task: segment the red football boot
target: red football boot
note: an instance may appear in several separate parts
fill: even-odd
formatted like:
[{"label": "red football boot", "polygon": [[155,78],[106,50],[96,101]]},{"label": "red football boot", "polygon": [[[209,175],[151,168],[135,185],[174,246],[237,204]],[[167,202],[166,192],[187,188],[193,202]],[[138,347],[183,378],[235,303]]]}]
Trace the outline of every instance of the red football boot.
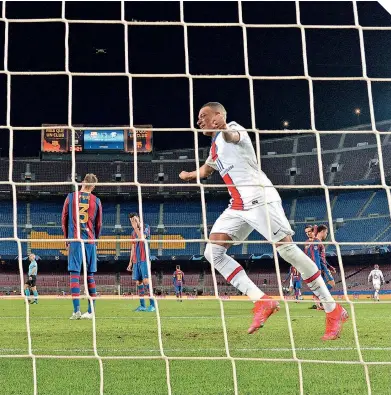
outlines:
[{"label": "red football boot", "polygon": [[251,334],[255,333],[258,329],[264,326],[264,324],[271,315],[276,312],[280,309],[278,301],[272,300],[268,295],[264,295],[259,301],[255,302],[253,310],[254,315],[252,323],[248,330],[248,333]]},{"label": "red football boot", "polygon": [[320,339],[325,340],[334,340],[340,337],[343,325],[349,318],[348,312],[340,305],[336,303],[336,308],[331,312],[326,314],[326,327],[324,336]]}]

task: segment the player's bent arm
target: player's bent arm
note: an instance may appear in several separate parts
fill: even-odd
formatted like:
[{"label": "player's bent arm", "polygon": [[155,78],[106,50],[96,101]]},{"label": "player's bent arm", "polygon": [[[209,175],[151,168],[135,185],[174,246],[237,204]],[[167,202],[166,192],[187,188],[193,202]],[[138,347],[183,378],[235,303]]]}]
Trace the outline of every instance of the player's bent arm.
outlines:
[{"label": "player's bent arm", "polygon": [[[200,167],[199,169],[200,175],[200,179],[203,179],[209,177],[214,171],[214,169],[205,163],[205,164]],[[182,171],[179,175],[180,178],[185,181],[189,181],[197,179],[197,170],[190,172]]]},{"label": "player's bent arm", "polygon": [[233,131],[225,130],[227,131],[223,131],[222,136],[223,134],[223,139],[228,143],[238,143],[240,140],[240,133],[237,131]]}]

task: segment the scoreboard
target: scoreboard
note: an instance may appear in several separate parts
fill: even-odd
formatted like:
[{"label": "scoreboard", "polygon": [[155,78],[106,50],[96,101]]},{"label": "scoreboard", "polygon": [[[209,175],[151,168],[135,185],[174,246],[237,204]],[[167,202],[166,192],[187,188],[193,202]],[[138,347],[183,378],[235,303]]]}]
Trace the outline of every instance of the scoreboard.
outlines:
[{"label": "scoreboard", "polygon": [[[75,152],[108,151],[134,153],[133,130],[124,128],[115,130],[103,129],[79,130],[75,129],[75,145],[74,143]],[[44,124],[42,125],[41,148],[41,152],[52,152],[67,153],[73,151],[72,138],[72,131],[65,126]],[[153,140],[152,135],[152,125],[135,126],[136,132],[137,153],[151,153]]]}]

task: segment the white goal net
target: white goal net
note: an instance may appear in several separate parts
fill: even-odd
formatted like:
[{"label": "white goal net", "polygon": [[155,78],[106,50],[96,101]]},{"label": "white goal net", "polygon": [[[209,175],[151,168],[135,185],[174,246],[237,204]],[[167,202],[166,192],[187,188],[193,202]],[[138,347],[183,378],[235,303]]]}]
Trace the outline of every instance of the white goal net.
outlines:
[{"label": "white goal net", "polygon": [[[194,79],[247,79],[251,114],[251,131],[255,137],[255,147],[260,169],[261,165],[260,133],[285,134],[310,134],[315,137],[317,152],[317,168],[320,184],[308,185],[275,185],[279,191],[298,189],[323,190],[327,209],[327,217],[330,228],[330,241],[324,243],[335,247],[343,292],[344,302],[349,306],[357,359],[303,358],[298,354],[291,314],[292,301],[284,298],[280,267],[276,247],[273,242],[273,255],[280,299],[285,309],[292,358],[236,357],[232,353],[233,342],[230,338],[226,315],[226,305],[232,303],[219,294],[218,280],[213,267],[211,271],[214,294],[205,299],[218,301],[224,340],[225,356],[173,356],[165,351],[164,336],[160,308],[160,299],[152,293],[154,286],[150,287],[151,295],[156,301],[156,319],[159,355],[150,356],[114,355],[102,355],[97,344],[97,319],[93,313],[92,326],[92,341],[93,355],[55,355],[34,353],[34,339],[31,329],[31,308],[27,302],[25,306],[28,350],[26,354],[0,354],[0,359],[25,358],[32,361],[34,395],[39,393],[37,369],[37,359],[93,359],[99,362],[100,394],[105,394],[105,375],[104,362],[110,360],[147,360],[156,359],[165,361],[166,386],[160,393],[173,394],[171,367],[172,361],[198,360],[227,361],[232,365],[233,394],[240,395],[240,378],[237,369],[237,361],[272,362],[287,362],[296,364],[300,395],[306,394],[303,371],[308,363],[320,366],[325,364],[360,365],[364,371],[367,393],[372,394],[370,371],[371,365],[391,365],[391,361],[366,360],[363,356],[355,311],[357,305],[366,302],[353,300],[346,283],[341,247],[349,245],[359,245],[384,246],[385,241],[359,242],[338,242],[335,236],[335,220],[332,213],[332,198],[330,194],[336,191],[363,190],[380,190],[385,192],[389,211],[391,213],[391,195],[384,168],[382,144],[382,138],[391,133],[377,130],[372,93],[373,82],[391,82],[391,78],[372,78],[368,76],[364,32],[368,30],[391,30],[391,27],[363,27],[360,23],[356,1],[352,2],[354,25],[302,25],[299,2],[295,1],[296,23],[292,24],[265,25],[247,24],[243,22],[243,3],[238,1],[238,23],[186,23],[184,2],[180,1],[180,22],[154,22],[128,21],[125,17],[125,2],[121,1],[121,20],[71,20],[66,18],[66,2],[62,1],[62,17],[51,19],[7,19],[7,3],[3,2],[2,21],[5,25],[4,72],[7,78],[7,103],[6,124],[0,127],[10,131],[9,155],[9,179],[0,183],[11,187],[13,203],[13,237],[1,238],[1,242],[16,242],[18,247],[20,283],[20,295],[24,298],[24,280],[22,243],[43,242],[42,239],[21,238],[18,232],[18,207],[17,188],[27,184],[14,179],[14,158],[15,130],[33,131],[41,127],[14,127],[11,123],[11,112],[12,80],[15,75],[66,75],[69,83],[68,110],[68,125],[63,125],[72,130],[72,145],[75,146],[75,127],[72,115],[73,91],[73,77],[123,76],[128,78],[129,108],[129,127],[134,127],[133,94],[133,83],[135,79],[150,78],[185,78],[188,82],[190,110],[190,128],[153,128],[154,133],[193,131],[195,160],[198,174],[196,183],[186,185],[182,183],[164,184],[167,188],[200,188],[203,234],[209,234],[205,191],[221,188],[221,184],[206,184],[201,181],[199,171],[200,164],[198,135],[201,131],[196,128],[195,120],[198,110],[194,105]],[[380,182],[375,185],[329,185],[324,178],[321,137],[328,134],[343,135],[347,130],[318,131],[315,113],[314,81],[364,81],[367,88],[371,127],[367,130],[355,130],[356,134],[372,134],[376,140],[380,177]],[[26,71],[10,71],[8,65],[8,52],[10,37],[10,23],[28,23],[60,22],[65,24],[65,70],[36,72]],[[310,130],[257,130],[254,82],[258,80],[303,80],[308,81],[310,109]],[[91,73],[70,71],[69,28],[72,23],[85,24],[118,24],[124,26],[125,58],[125,73]],[[185,74],[134,74],[130,72],[128,52],[128,30],[130,26],[182,26],[185,60]],[[191,75],[188,27],[239,27],[242,31],[244,68],[245,75]],[[279,76],[250,75],[247,33],[249,28],[261,29],[268,28],[295,28],[300,30],[304,71],[303,75]],[[306,33],[308,29],[355,29],[358,33],[363,75],[359,77],[314,77],[310,75],[307,56]],[[138,207],[141,223],[145,223],[142,188],[156,187],[156,183],[140,183],[136,135],[134,132],[134,182],[99,182],[99,186],[116,188],[119,184],[138,189]],[[68,182],[29,182],[30,186],[43,188],[48,185],[69,186],[70,191],[81,188],[76,176],[76,151],[72,149],[72,180]],[[91,299],[88,293],[86,258],[83,249],[84,294],[80,298]],[[178,243],[184,240],[153,239],[153,243]],[[59,238],[56,242],[78,241],[84,243],[79,234],[77,238],[67,240]],[[248,244],[271,244],[266,241],[248,240]],[[200,239],[187,239],[185,243],[200,243]],[[101,295],[98,300],[114,300],[109,296]],[[115,237],[104,242],[119,243]],[[279,340],[275,339],[274,348],[279,349]],[[115,127],[106,127],[107,131],[119,129]],[[78,130],[99,128],[76,127]],[[149,278],[153,281],[150,265]],[[209,241],[206,236],[201,242]],[[297,243],[302,248],[305,243]],[[48,244],[54,240],[47,239]],[[99,313],[97,304],[97,318]]]}]

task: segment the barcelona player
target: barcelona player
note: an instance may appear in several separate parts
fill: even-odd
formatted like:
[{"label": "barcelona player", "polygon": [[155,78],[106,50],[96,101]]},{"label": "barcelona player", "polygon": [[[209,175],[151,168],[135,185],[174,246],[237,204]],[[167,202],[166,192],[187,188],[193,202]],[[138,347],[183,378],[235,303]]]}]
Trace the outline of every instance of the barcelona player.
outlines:
[{"label": "barcelona player", "polygon": [[35,254],[31,253],[28,257],[30,263],[28,271],[28,278],[24,286],[24,292],[27,298],[31,297],[30,296],[30,291],[33,291],[34,299],[33,301],[30,301],[30,304],[38,304],[38,294],[36,286],[36,282],[38,270],[38,267]]},{"label": "barcelona player", "polygon": [[[67,243],[68,255],[68,270],[70,273],[70,285],[73,302],[73,313],[70,319],[92,319],[92,309],[90,301],[88,303],[88,311],[82,315],[80,311],[80,274],[83,269],[83,256],[82,251],[83,245],[86,259],[88,289],[90,297],[96,297],[96,286],[94,275],[97,271],[97,247],[95,241],[99,238],[102,226],[102,205],[100,200],[92,193],[98,180],[94,174],[86,174],[80,192],[75,192],[68,194],[63,207],[62,216],[62,226],[64,238],[78,238],[78,232],[81,239],[85,240],[83,244],[79,242],[73,242]],[[78,223],[80,234],[78,231]]]},{"label": "barcelona player", "polygon": [[295,267],[291,266],[289,271],[288,276],[284,282],[288,280],[289,278],[290,282],[290,286],[289,289],[290,293],[294,292],[295,298],[298,303],[301,295],[302,282],[301,284],[302,279],[300,273]]},{"label": "barcelona player", "polygon": [[[153,298],[150,298],[150,304],[147,309],[145,305],[144,295],[150,293],[149,277],[148,273],[147,252],[148,245],[147,242],[141,241],[142,237],[140,219],[137,213],[132,213],[128,216],[133,229],[131,240],[140,239],[140,241],[132,241],[132,245],[129,264],[127,268],[128,271],[133,272],[132,277],[137,286],[140,299],[140,306],[134,311],[139,312],[155,312],[155,304]],[[144,238],[148,240],[150,237],[150,226],[144,223]]]},{"label": "barcelona player", "polygon": [[177,265],[176,268],[175,272],[173,274],[173,284],[175,288],[176,297],[182,302],[182,295],[183,285],[185,284],[185,280],[183,271],[180,269],[180,265]]},{"label": "barcelona player", "polygon": [[[335,268],[328,264],[326,259],[325,252],[325,248],[322,241],[326,240],[328,233],[328,227],[325,225],[321,225],[316,227],[306,227],[306,233],[310,238],[306,241],[310,243],[305,245],[305,250],[306,254],[314,261],[318,268],[321,272],[322,276],[327,287],[330,291],[335,285],[335,282],[331,272],[336,272]],[[316,305],[318,310],[324,309],[316,298]]]},{"label": "barcelona player", "polygon": [[318,241],[319,245],[319,251],[321,262],[320,260],[322,276],[329,290],[331,290],[335,286],[335,282],[332,273],[336,273],[336,269],[328,263],[326,259],[325,248],[322,242],[326,240],[328,235],[328,227],[325,225],[321,225],[317,227],[317,232],[315,237],[315,241]]}]

